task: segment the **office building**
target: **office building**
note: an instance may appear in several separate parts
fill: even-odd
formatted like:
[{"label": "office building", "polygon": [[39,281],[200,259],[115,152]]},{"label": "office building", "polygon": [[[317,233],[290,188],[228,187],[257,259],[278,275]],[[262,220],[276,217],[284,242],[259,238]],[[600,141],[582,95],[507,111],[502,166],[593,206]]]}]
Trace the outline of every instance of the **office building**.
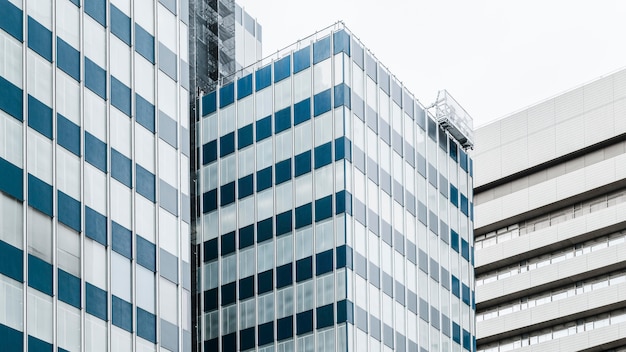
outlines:
[{"label": "office building", "polygon": [[198,210],[194,232],[197,254],[198,349],[206,351],[475,351],[474,331],[472,162],[463,149],[471,146],[471,119],[445,91],[429,111],[342,25],[337,24],[255,65],[250,71],[231,76],[198,101],[197,139],[199,167],[196,187]]},{"label": "office building", "polygon": [[626,341],[626,69],[606,76],[530,107],[477,129],[476,133],[474,198],[475,202],[477,338],[478,351],[625,351]]},{"label": "office building", "polygon": [[188,7],[185,1],[165,0],[57,0],[0,0],[0,246],[0,349],[7,351],[124,351],[191,351],[190,213]]}]

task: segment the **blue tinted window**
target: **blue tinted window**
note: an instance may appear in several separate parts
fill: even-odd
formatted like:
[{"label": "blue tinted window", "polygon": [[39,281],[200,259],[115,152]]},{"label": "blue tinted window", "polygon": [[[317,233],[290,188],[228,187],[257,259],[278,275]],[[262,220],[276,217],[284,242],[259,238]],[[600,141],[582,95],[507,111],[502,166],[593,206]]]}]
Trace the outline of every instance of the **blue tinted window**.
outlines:
[{"label": "blue tinted window", "polygon": [[[22,90],[7,80],[0,76],[0,90],[3,94],[0,94],[0,109],[6,112],[10,115],[21,121],[23,120],[23,99]],[[0,16],[1,19],[4,16]]]},{"label": "blue tinted window", "polygon": [[269,322],[258,326],[258,344],[261,345],[267,344],[273,341],[274,339],[274,329],[273,322]]},{"label": "blue tinted window", "polygon": [[277,340],[280,341],[293,337],[293,316],[287,316],[289,317],[282,318],[277,320]]},{"label": "blue tinted window", "polygon": [[253,194],[254,186],[254,175],[252,174],[247,176],[246,176],[238,180],[238,195],[239,199],[242,199],[248,196]]},{"label": "blue tinted window", "polygon": [[112,305],[112,324],[125,330],[132,333],[132,304],[129,303],[113,295],[111,303]]},{"label": "blue tinted window", "polygon": [[250,74],[246,76],[241,78],[237,81],[237,99],[241,99],[247,96],[249,96],[252,92],[252,74]]},{"label": "blue tinted window", "polygon": [[330,49],[330,36],[322,39],[318,41],[313,44],[313,64],[316,64],[330,57],[331,50]]},{"label": "blue tinted window", "polygon": [[90,58],[85,57],[85,86],[105,100],[107,99],[106,88],[106,71],[98,66],[98,65],[89,59]]},{"label": "blue tinted window", "polygon": [[57,143],[69,151],[78,156],[80,156],[80,127],[76,125],[72,122],[61,115],[57,113]]},{"label": "blue tinted window", "polygon": [[[256,331],[255,327],[251,327],[240,331],[240,346],[241,350],[245,350],[254,348],[256,343]],[[213,348],[209,343],[209,341],[205,341],[204,348],[205,351],[216,351],[217,347]]]},{"label": "blue tinted window", "polygon": [[255,90],[258,91],[267,87],[271,85],[271,79],[272,67],[273,66],[269,65],[256,71],[255,75],[256,77],[256,81]]},{"label": "blue tinted window", "polygon": [[107,244],[107,218],[89,207],[85,206],[85,235],[90,238],[106,246]]},{"label": "blue tinted window", "polygon": [[338,31],[333,34],[333,46],[334,48],[333,53],[335,54],[343,52],[350,56],[350,36],[346,31],[342,29],[342,30]]},{"label": "blue tinted window", "polygon": [[217,209],[217,189],[211,191],[203,193],[203,213],[207,213]]},{"label": "blue tinted window", "polygon": [[156,271],[156,246],[152,243],[137,234],[136,239],[136,249],[137,263],[148,269],[152,271]]},{"label": "blue tinted window", "polygon": [[272,166],[269,167],[264,169],[257,172],[257,192],[259,192],[266,189],[271,187],[272,185]]},{"label": "blue tinted window", "polygon": [[349,214],[353,213],[352,212],[351,206],[352,202],[352,196],[349,192],[345,191],[340,191],[342,192],[337,193],[336,200],[336,214],[339,214],[345,212]]},{"label": "blue tinted window", "polygon": [[298,313],[296,317],[296,333],[299,335],[305,334],[311,332],[313,329],[313,310],[309,310],[301,313]]},{"label": "blue tinted window", "polygon": [[460,207],[463,214],[464,214],[467,216],[469,216],[468,207],[468,200],[466,196],[461,193],[461,207]]},{"label": "blue tinted window", "polygon": [[225,135],[220,138],[220,157],[223,157],[232,153],[235,151],[235,134],[236,133],[232,132],[226,135]]},{"label": "blue tinted window", "polygon": [[213,92],[209,94],[202,97],[202,116],[205,116],[216,111],[217,107],[217,93]]},{"label": "blue tinted window", "polygon": [[32,336],[28,335],[28,351],[39,352],[44,352],[53,351],[53,345],[45,341],[39,339]]},{"label": "blue tinted window", "polygon": [[460,336],[461,334],[460,330],[461,330],[459,325],[457,323],[453,322],[452,323],[453,328],[452,331],[453,339],[455,342],[460,344],[461,340]]},{"label": "blue tinted window", "polygon": [[315,221],[317,222],[332,217],[332,195],[316,200],[315,201]]},{"label": "blue tinted window", "polygon": [[112,249],[116,252],[132,260],[132,232],[121,225],[117,224],[116,222],[112,221],[111,223]]},{"label": "blue tinted window", "polygon": [[291,56],[287,56],[275,62],[274,63],[274,82],[278,82],[290,76],[291,70]]},{"label": "blue tinted window", "polygon": [[273,270],[269,270],[264,272],[257,275],[257,281],[258,285],[257,292],[258,294],[262,294],[266,292],[268,292],[272,290],[274,286],[273,274]]},{"label": "blue tinted window", "polygon": [[231,83],[227,85],[220,88],[219,92],[220,100],[220,108],[226,107],[234,102],[234,83]]},{"label": "blue tinted window", "polygon": [[218,258],[218,242],[217,238],[204,242],[203,246],[204,248],[204,262],[208,262]]},{"label": "blue tinted window", "polygon": [[322,167],[331,163],[333,159],[332,148],[332,141],[322,145],[315,148],[315,169]]},{"label": "blue tinted window", "polygon": [[103,26],[107,27],[106,26],[106,0],[84,0],[84,11],[91,17]]},{"label": "blue tinted window", "polygon": [[86,309],[87,313],[106,321],[108,316],[107,313],[107,292],[87,282],[85,284],[85,289]]},{"label": "blue tinted window", "polygon": [[88,132],[85,131],[85,160],[102,171],[106,173],[107,171],[107,148],[106,144]]},{"label": "blue tinted window", "polygon": [[351,108],[351,94],[350,87],[342,83],[342,84],[338,85],[334,87],[334,107],[345,106],[348,108]]},{"label": "blue tinted window", "polygon": [[257,243],[261,243],[262,242],[272,238],[273,236],[273,220],[270,216],[270,218],[265,219],[257,223]]},{"label": "blue tinted window", "polygon": [[278,267],[277,268],[276,288],[279,288],[287,286],[292,284],[292,264],[290,263],[285,265]]},{"label": "blue tinted window", "polygon": [[0,16],[0,28],[7,32],[21,42],[23,37],[22,33],[23,25],[23,15],[21,10],[14,5],[8,0],[0,1],[0,13],[2,13],[2,16]]},{"label": "blue tinted window", "polygon": [[295,104],[294,105],[294,125],[297,125],[310,119],[311,117],[311,102],[310,97],[306,99],[301,101]]},{"label": "blue tinted window", "polygon": [[341,137],[335,140],[335,161],[343,159],[351,160],[351,141],[345,137]]},{"label": "blue tinted window", "polygon": [[150,172],[142,167],[138,164],[136,164],[136,191],[150,201],[155,202],[155,176]]},{"label": "blue tinted window", "polygon": [[32,175],[28,173],[28,204],[34,208],[50,216],[53,216],[52,209],[53,211],[52,202],[52,186]]},{"label": "blue tinted window", "polygon": [[155,107],[148,101],[142,97],[138,94],[136,94],[136,121],[147,129],[153,133],[155,132]]},{"label": "blue tinted window", "polygon": [[312,204],[310,203],[301,206],[295,209],[295,217],[296,221],[295,224],[295,228],[298,229],[306,226],[312,224]]},{"label": "blue tinted window", "polygon": [[82,231],[81,230],[81,203],[69,196],[59,190],[57,199],[58,203],[58,221],[68,226],[78,232]]},{"label": "blue tinted window", "polygon": [[145,58],[152,63],[154,63],[154,37],[141,27],[137,24],[135,24],[135,50]]},{"label": "blue tinted window", "polygon": [[334,325],[334,314],[333,303],[328,305],[316,308],[316,329],[320,329]]},{"label": "blue tinted window", "polygon": [[29,16],[28,19],[28,46],[34,51],[50,62],[52,61],[52,32],[45,27]]},{"label": "blue tinted window", "polygon": [[[19,249],[8,244],[0,240],[0,256],[4,259],[0,261],[0,273],[21,282],[23,281],[23,252]],[[2,325],[0,323],[0,328]]]},{"label": "blue tinted window", "polygon": [[131,116],[131,89],[115,78],[116,77],[111,76],[111,104],[117,108],[128,116]]},{"label": "blue tinted window", "polygon": [[58,298],[62,301],[75,307],[81,310],[81,280],[78,278],[58,268]]},{"label": "blue tinted window", "polygon": [[278,133],[288,129],[291,127],[291,107],[287,107],[287,108],[281,110],[275,113],[275,133]]},{"label": "blue tinted window", "polygon": [[112,4],[110,5],[111,27],[111,32],[125,43],[130,46],[131,44],[131,20],[121,11],[115,6]]},{"label": "blue tinted window", "polygon": [[245,227],[240,229],[239,230],[239,249],[242,249],[250,246],[254,244],[254,225],[249,225]]},{"label": "blue tinted window", "polygon": [[294,172],[295,177],[305,174],[311,171],[311,151],[307,151],[305,152],[300,154],[296,156],[295,157],[295,174]]},{"label": "blue tinted window", "polygon": [[450,201],[454,206],[458,208],[459,203],[458,196],[458,190],[454,185],[450,184],[450,193],[449,195]]},{"label": "blue tinted window", "polygon": [[221,236],[221,255],[224,256],[234,252],[236,248],[235,242],[235,232],[232,232]]},{"label": "blue tinted window", "polygon": [[227,184],[220,187],[220,205],[223,206],[234,202],[235,200],[235,182],[232,182]]},{"label": "blue tinted window", "polygon": [[279,184],[287,181],[291,179],[291,159],[287,159],[276,164],[276,184]]},{"label": "blue tinted window", "polygon": [[326,112],[330,111],[331,107],[331,90],[329,89],[319,93],[314,96],[314,116],[318,116]]},{"label": "blue tinted window", "polygon": [[322,275],[329,272],[333,271],[333,259],[334,253],[332,249],[316,254],[316,276]]},{"label": "blue tinted window", "polygon": [[294,74],[299,72],[309,67],[310,67],[310,46],[308,46],[304,48],[297,51],[293,53],[294,61],[293,70]]},{"label": "blue tinted window", "polygon": [[296,282],[299,282],[307,280],[311,278],[312,278],[312,257],[309,257],[298,260],[296,263]]},{"label": "blue tinted window", "polygon": [[202,159],[203,165],[205,165],[217,160],[217,140],[215,140],[205,144],[202,146],[203,150]]},{"label": "blue tinted window", "polygon": [[254,140],[253,139],[253,124],[249,124],[249,125],[243,127],[238,130],[238,149],[241,149],[246,147],[252,144]]},{"label": "blue tinted window", "polygon": [[156,317],[152,314],[138,307],[137,308],[137,316],[136,327],[138,336],[152,342],[152,343],[156,343]]},{"label": "blue tinted window", "polygon": [[29,126],[43,135],[52,140],[52,109],[46,105],[30,95],[28,95],[28,122]]},{"label": "blue tinted window", "polygon": [[52,272],[53,268],[52,265],[34,256],[29,254],[28,257],[28,285],[48,295],[52,296]]},{"label": "blue tinted window", "polygon": [[0,190],[19,200],[23,200],[23,170],[19,168],[11,163],[1,158],[0,159],[0,174],[3,177],[0,177]]},{"label": "blue tinted window", "polygon": [[256,141],[260,141],[271,136],[272,132],[272,126],[271,116],[262,119],[256,122]]},{"label": "blue tinted window", "polygon": [[111,176],[122,183],[128,188],[132,188],[132,164],[131,160],[115,149],[111,148]]}]

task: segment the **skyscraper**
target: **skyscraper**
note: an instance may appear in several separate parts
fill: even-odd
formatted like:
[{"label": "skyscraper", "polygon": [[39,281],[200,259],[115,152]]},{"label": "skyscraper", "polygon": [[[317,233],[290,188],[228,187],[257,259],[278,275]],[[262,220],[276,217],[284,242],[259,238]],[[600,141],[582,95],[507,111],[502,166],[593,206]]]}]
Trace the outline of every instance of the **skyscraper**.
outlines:
[{"label": "skyscraper", "polygon": [[196,233],[198,273],[198,342],[203,350],[316,351],[451,351],[474,350],[472,171],[472,163],[463,148],[471,146],[471,119],[445,91],[430,112],[341,24],[299,42],[270,60],[259,61],[252,70],[230,77],[198,101],[197,139],[199,167],[195,193],[199,194]]},{"label": "skyscraper", "polygon": [[476,130],[475,183],[476,219],[475,223],[477,327],[478,351],[624,351],[626,322],[626,245],[625,205],[626,197],[626,70],[621,70],[542,102],[480,128]]},{"label": "skyscraper", "polygon": [[0,277],[0,339],[3,350],[65,351],[122,351],[191,350],[190,272],[189,119],[188,7],[185,1],[165,0],[107,0],[1,1],[0,6]]}]

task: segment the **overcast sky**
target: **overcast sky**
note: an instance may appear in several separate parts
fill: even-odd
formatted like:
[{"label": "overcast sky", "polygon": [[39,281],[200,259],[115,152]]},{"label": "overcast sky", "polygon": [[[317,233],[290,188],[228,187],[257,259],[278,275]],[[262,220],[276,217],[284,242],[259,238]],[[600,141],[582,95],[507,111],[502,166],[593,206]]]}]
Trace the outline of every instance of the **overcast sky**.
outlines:
[{"label": "overcast sky", "polygon": [[438,89],[447,89],[474,118],[474,128],[541,101],[626,66],[626,0],[526,0],[522,1],[496,0],[309,0],[236,0],[263,26],[263,56],[268,55],[340,20],[344,23],[405,86],[425,105],[434,102]]}]

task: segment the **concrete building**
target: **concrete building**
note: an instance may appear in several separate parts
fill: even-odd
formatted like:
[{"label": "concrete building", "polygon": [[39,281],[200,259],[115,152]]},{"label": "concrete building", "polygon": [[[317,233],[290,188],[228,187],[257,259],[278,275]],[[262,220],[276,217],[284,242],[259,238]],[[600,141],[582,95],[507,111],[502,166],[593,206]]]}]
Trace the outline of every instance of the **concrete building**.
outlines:
[{"label": "concrete building", "polygon": [[342,25],[337,24],[230,78],[198,101],[197,141],[199,166],[196,187],[198,210],[195,223],[198,269],[198,341],[204,351],[256,350],[261,351],[471,351],[475,350],[473,276],[472,162],[462,148],[471,145],[471,120],[445,91],[430,112]]},{"label": "concrete building", "polygon": [[474,194],[476,215],[475,222],[477,333],[478,351],[607,351],[613,349],[624,351],[626,338],[626,69],[606,76],[477,129],[476,133]]}]

